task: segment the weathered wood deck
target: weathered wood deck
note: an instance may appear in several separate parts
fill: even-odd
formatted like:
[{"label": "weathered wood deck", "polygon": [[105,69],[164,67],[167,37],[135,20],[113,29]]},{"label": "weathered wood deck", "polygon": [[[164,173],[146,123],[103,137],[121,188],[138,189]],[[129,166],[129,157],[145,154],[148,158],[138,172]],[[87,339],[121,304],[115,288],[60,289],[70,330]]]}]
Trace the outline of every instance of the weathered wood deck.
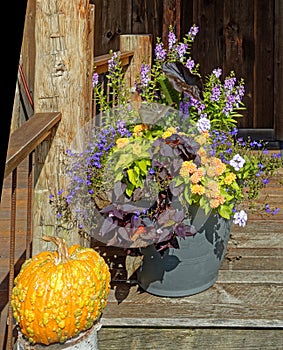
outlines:
[{"label": "weathered wood deck", "polygon": [[[122,249],[99,248],[102,254],[111,261],[112,287],[108,301],[101,320],[102,327],[98,333],[98,342],[99,350],[148,349],[231,349],[283,349],[283,186],[272,185],[266,193],[269,203],[280,207],[280,211],[274,218],[264,218],[259,215],[254,215],[245,228],[233,226],[229,247],[216,284],[204,292],[186,298],[160,298],[139,290],[133,277],[130,283],[125,281],[126,277],[124,266],[124,253]],[[0,347],[3,341],[5,322],[5,313],[3,308],[7,299],[8,263],[7,259],[9,248],[9,224],[8,220],[9,202],[9,181],[6,181],[0,211],[0,300],[1,312]],[[21,174],[17,198],[19,206],[18,215],[19,223],[16,234],[16,262],[22,263],[25,243],[21,238],[25,225],[24,205],[26,196],[25,183]],[[282,170],[279,176],[283,177]]]}]

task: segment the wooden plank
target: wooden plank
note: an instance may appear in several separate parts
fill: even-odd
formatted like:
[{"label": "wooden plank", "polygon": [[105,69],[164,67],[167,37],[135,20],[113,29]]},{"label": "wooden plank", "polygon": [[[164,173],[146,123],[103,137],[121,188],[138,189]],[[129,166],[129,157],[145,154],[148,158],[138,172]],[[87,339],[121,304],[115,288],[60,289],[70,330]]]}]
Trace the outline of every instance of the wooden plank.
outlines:
[{"label": "wooden plank", "polygon": [[210,329],[204,328],[199,329],[193,328],[182,329],[172,328],[141,328],[131,327],[123,328],[119,327],[111,328],[104,326],[98,331],[98,345],[99,349],[116,350],[127,350],[131,349],[144,350],[160,349],[165,350],[174,350],[172,349],[185,350],[191,349],[198,350],[235,350],[242,349],[257,350],[261,349],[268,350],[278,350],[282,349],[283,339],[283,330],[258,329],[260,330],[240,329],[214,328]]},{"label": "wooden plank", "polygon": [[155,46],[157,37],[161,37],[162,33],[162,24],[163,12],[168,10],[164,5],[164,0],[136,0],[132,2],[132,11],[131,26],[131,30],[122,34],[152,34],[152,42]]},{"label": "wooden plank", "polygon": [[253,69],[254,73],[254,87],[253,104],[254,110],[253,112],[254,128],[274,128],[273,116],[274,86],[274,40],[272,40],[274,32],[274,1],[267,1],[263,2],[259,0],[255,0],[253,8],[254,8],[254,65]]},{"label": "wooden plank", "polygon": [[[190,0],[191,3],[192,11],[188,13],[189,17],[185,18],[183,24],[186,29],[184,33],[188,33],[191,26],[195,23],[199,28],[199,32],[192,46],[192,56],[196,63],[200,64],[201,73],[203,77],[211,73],[211,71],[215,68],[223,66],[224,53],[223,22],[223,14],[224,4],[222,0],[207,1],[203,0]],[[187,7],[187,2],[183,2],[183,7]]]},{"label": "wooden plank", "polygon": [[[20,55],[23,36],[23,32],[25,20],[27,1],[21,1],[16,6],[17,11],[13,14],[13,18],[17,24],[13,29],[9,36],[4,36],[2,43],[5,47],[9,46],[11,39],[13,43],[13,50],[9,50],[9,54],[3,55],[2,60],[4,66],[9,75],[9,79],[1,87],[1,115],[3,116],[1,119],[0,138],[1,142],[0,165],[0,199],[1,201],[2,187],[5,176],[5,166],[11,123],[13,108],[14,104],[15,86],[17,75],[19,59]],[[5,11],[8,15],[13,13],[15,9],[15,5],[12,1],[6,4]],[[5,32],[6,28],[3,21],[1,33]]]},{"label": "wooden plank", "polygon": [[[0,331],[1,329],[0,336],[0,348],[4,350],[5,349],[7,349],[4,346],[4,339],[6,342],[6,335],[7,323],[8,309],[8,305],[2,310],[2,308],[0,304],[1,311],[0,314]],[[0,294],[0,303],[1,303],[1,292]]]},{"label": "wooden plank", "polygon": [[147,294],[139,291],[137,287],[131,287],[130,291],[125,288],[126,299],[116,299],[123,294],[121,290],[112,291],[102,317],[101,321],[102,325],[111,326],[160,327],[176,327],[180,328],[189,327],[241,327],[245,328],[249,327],[270,328],[283,328],[283,321],[282,290],[283,284],[271,284],[267,283],[241,284],[241,288],[236,284],[231,283],[227,284],[217,283],[206,291],[189,297],[179,298],[162,298]]},{"label": "wooden plank", "polygon": [[52,128],[61,120],[61,112],[54,112],[52,113],[38,113],[33,116],[26,122],[20,127],[13,132],[10,137],[7,156],[5,171],[5,178],[33,151],[43,140],[45,140],[50,133]]},{"label": "wooden plank", "polygon": [[254,80],[250,77],[254,77],[253,68],[253,58],[252,53],[254,49],[253,45],[254,41],[254,10],[252,1],[238,0],[236,1],[225,1],[223,8],[223,21],[224,43],[223,72],[224,77],[232,70],[235,72],[237,78],[243,77],[245,80],[245,91],[244,102],[249,114],[245,110],[244,112],[245,118],[240,118],[238,127],[247,128],[254,128],[253,117],[253,102],[252,98],[254,89]]},{"label": "wooden plank", "polygon": [[282,222],[275,219],[272,221],[268,221],[260,220],[253,223],[249,223],[245,228],[233,227],[229,244],[239,248],[248,248],[246,247],[255,248],[283,248],[282,235]]},{"label": "wooden plank", "polygon": [[168,42],[169,26],[173,26],[175,34],[178,40],[180,40],[181,30],[181,0],[164,0],[163,2],[164,12],[163,10],[162,29],[162,41],[167,49],[168,47]]},{"label": "wooden plank", "polygon": [[281,285],[283,280],[282,269],[274,271],[270,270],[234,270],[236,269],[231,270],[227,270],[221,269],[219,272],[217,283],[222,284],[227,283],[231,283],[238,284],[240,289],[242,284],[267,284],[265,283],[273,284],[277,284]]},{"label": "wooden plank", "polygon": [[237,270],[255,270],[255,269],[259,271],[280,270],[282,271],[283,267],[283,256],[271,257],[273,256],[257,257],[248,257],[238,254],[232,257],[231,260],[224,259],[222,266],[222,269]]}]

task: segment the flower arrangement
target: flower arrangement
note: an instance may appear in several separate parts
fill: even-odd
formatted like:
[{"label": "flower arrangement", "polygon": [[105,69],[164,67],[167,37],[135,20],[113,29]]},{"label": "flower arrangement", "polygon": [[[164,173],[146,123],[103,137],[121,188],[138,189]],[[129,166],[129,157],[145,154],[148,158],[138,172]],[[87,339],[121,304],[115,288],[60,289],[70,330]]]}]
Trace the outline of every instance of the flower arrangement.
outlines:
[{"label": "flower arrangement", "polygon": [[[51,196],[50,201],[55,207],[59,217],[66,215],[66,207],[70,208],[78,225],[96,238],[110,245],[131,248],[144,247],[153,243],[160,252],[169,247],[178,247],[177,237],[183,238],[196,234],[196,230],[190,221],[188,208],[193,205],[201,207],[207,215],[212,212],[243,227],[248,219],[247,208],[252,209],[261,189],[268,184],[269,180],[282,165],[280,154],[269,154],[262,142],[237,137],[237,118],[242,118],[244,89],[244,81],[236,78],[233,71],[222,80],[222,71],[219,67],[203,80],[199,67],[191,57],[191,47],[199,29],[194,25],[180,43],[170,27],[167,50],[159,38],[156,45],[153,66],[142,64],[136,80],[136,91],[140,99],[139,106],[131,102],[132,95],[126,84],[118,52],[112,52],[107,77],[110,90],[110,100],[106,95],[97,72],[93,76],[94,97],[100,112],[99,126],[87,125],[84,132],[83,148],[79,151],[67,151],[72,160],[69,167],[70,184],[66,195]],[[276,214],[279,208],[272,208],[266,203],[266,208],[270,215]]]}]

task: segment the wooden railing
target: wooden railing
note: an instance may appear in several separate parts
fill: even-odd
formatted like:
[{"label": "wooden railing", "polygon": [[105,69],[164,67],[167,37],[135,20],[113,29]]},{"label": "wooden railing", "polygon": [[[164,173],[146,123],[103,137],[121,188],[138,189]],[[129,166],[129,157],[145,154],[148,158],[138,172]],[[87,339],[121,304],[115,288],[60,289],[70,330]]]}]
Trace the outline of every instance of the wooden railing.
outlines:
[{"label": "wooden railing", "polygon": [[[11,182],[10,235],[9,239],[10,243],[9,262],[9,294],[5,300],[1,301],[1,311],[4,305],[11,300],[11,294],[14,282],[15,274],[15,253],[16,237],[15,233],[16,229],[17,197],[16,199],[17,189],[17,173],[18,167],[26,158],[28,162],[28,178],[26,218],[26,228],[25,235],[26,245],[24,259],[29,259],[32,255],[32,210],[33,188],[33,154],[37,146],[38,146],[49,137],[53,128],[57,126],[61,119],[61,112],[55,112],[53,113],[39,113],[34,115],[21,126],[12,133],[10,137],[5,168],[4,179],[11,175],[12,180]],[[13,318],[11,306],[9,302],[8,309],[7,332],[5,350],[11,350],[13,346]],[[108,72],[108,62],[110,55],[108,54],[94,58],[94,65],[98,74],[102,74]],[[125,69],[129,65],[134,53],[133,51],[121,52],[120,58],[122,65]]]},{"label": "wooden railing", "polygon": [[[55,112],[53,113],[42,113],[33,115],[30,119],[12,133],[9,142],[4,177],[5,179],[11,174],[12,178],[11,191],[10,226],[10,235],[9,239],[10,243],[9,260],[9,268],[8,301],[11,301],[11,294],[13,286],[15,274],[15,247],[16,243],[15,239],[16,227],[17,200],[16,196],[17,192],[17,170],[19,165],[28,157],[28,187],[27,191],[28,195],[26,212],[27,218],[27,225],[25,235],[26,242],[25,259],[31,258],[32,230],[32,202],[33,170],[33,154],[37,146],[49,137],[53,128],[57,126],[61,119],[61,112]],[[13,318],[11,306],[9,304],[8,311],[8,317],[7,342],[6,349],[12,349]]]},{"label": "wooden railing", "polygon": [[[98,74],[106,73],[108,69],[108,61],[110,57],[109,53],[104,55],[98,56],[94,58],[94,66],[97,68],[95,69]],[[133,57],[134,53],[133,51],[128,51],[124,52],[121,52],[120,56],[120,60],[123,67],[126,66],[128,66],[130,63],[131,58]]]}]

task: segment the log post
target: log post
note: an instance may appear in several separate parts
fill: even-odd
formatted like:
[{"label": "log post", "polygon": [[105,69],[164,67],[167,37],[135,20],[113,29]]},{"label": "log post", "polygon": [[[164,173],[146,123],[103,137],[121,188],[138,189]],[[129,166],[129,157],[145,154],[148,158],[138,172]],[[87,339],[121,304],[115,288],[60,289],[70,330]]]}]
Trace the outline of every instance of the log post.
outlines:
[{"label": "log post", "polygon": [[[68,180],[66,169],[66,151],[70,146],[77,133],[87,121],[91,118],[93,53],[94,33],[94,5],[90,5],[89,1],[65,0],[46,1],[36,0],[35,27],[35,71],[34,94],[34,113],[58,111],[62,113],[62,118],[58,128],[49,141],[43,143],[35,153],[35,175],[33,216],[34,220],[33,249],[33,255],[43,250],[48,250],[47,243],[40,238],[44,235],[55,235],[55,227],[56,213],[49,203],[49,197],[51,193],[57,193],[59,189],[64,189]],[[89,245],[79,236],[78,232],[69,230],[64,237],[68,244],[78,244]]]},{"label": "log post", "polygon": [[135,81],[140,68],[141,64],[144,63],[151,65],[152,61],[152,38],[151,34],[147,35],[139,34],[141,35],[120,35],[120,51],[134,51],[134,55],[127,70],[125,74],[125,79],[131,91],[134,93],[135,89]]}]

